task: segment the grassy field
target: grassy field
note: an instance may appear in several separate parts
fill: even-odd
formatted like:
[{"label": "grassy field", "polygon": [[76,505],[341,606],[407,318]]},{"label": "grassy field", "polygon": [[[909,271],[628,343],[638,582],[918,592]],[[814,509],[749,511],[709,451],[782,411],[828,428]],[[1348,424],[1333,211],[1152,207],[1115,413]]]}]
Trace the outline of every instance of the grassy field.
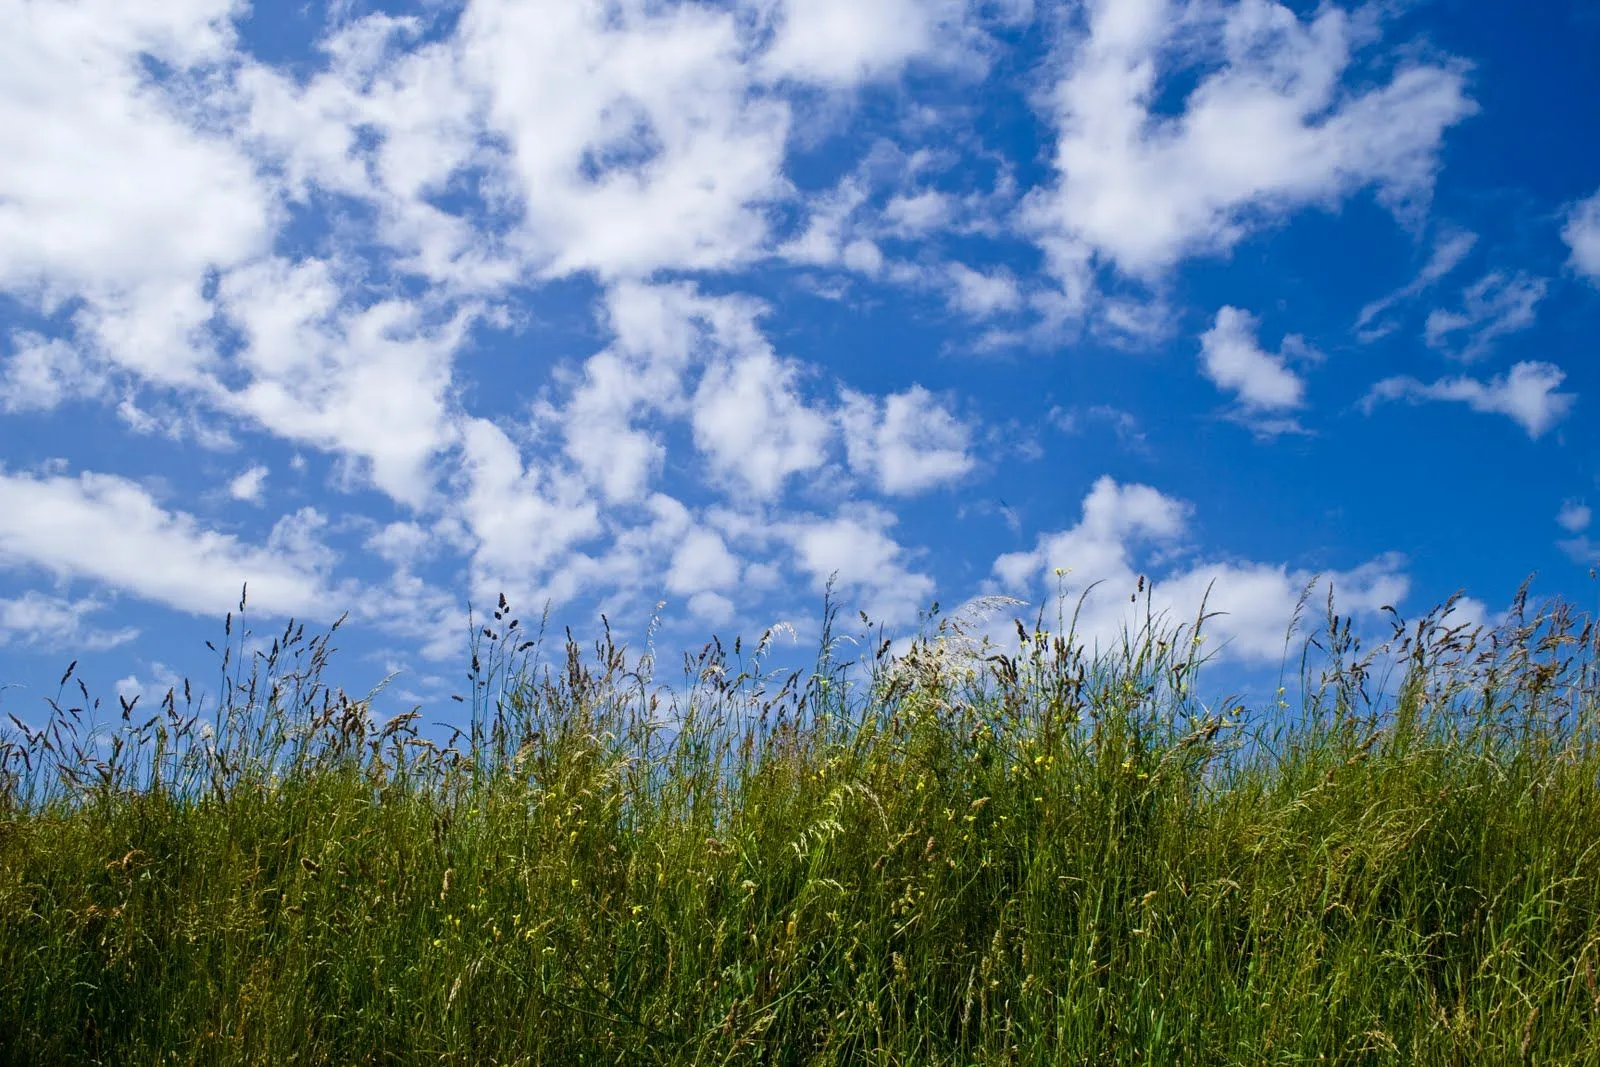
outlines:
[{"label": "grassy field", "polygon": [[1113,650],[1090,656],[1064,625],[1019,630],[1020,655],[977,655],[947,618],[900,658],[868,644],[852,686],[831,638],[814,670],[776,676],[762,665],[767,645],[704,648],[675,689],[610,641],[546,649],[501,610],[479,634],[459,737],[428,736],[413,716],[375,722],[368,705],[322,685],[332,639],[297,630],[250,639],[230,616],[219,701],[176,691],[162,707],[97,707],[70,680],[43,732],[13,720],[0,750],[0,1063],[885,1064],[1600,1064],[1600,638],[1564,606],[1520,607],[1496,632],[1446,629],[1438,612],[1367,651],[1335,615],[1288,669],[1304,697],[1252,710],[1204,694],[1194,628],[1151,623]]}]

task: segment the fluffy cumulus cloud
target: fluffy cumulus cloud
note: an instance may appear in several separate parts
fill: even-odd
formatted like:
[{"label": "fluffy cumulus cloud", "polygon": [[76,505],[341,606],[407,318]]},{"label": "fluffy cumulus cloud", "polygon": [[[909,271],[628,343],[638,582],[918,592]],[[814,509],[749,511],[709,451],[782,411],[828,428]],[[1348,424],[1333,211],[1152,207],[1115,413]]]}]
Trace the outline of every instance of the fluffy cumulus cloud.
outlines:
[{"label": "fluffy cumulus cloud", "polygon": [[1558,545],[1569,558],[1580,565],[1592,567],[1600,564],[1600,542],[1590,533],[1593,520],[1592,509],[1581,500],[1569,499],[1562,503],[1556,517],[1557,523],[1567,536],[1558,541]]},{"label": "fluffy cumulus cloud", "polygon": [[1600,190],[1594,195],[1580,202],[1571,209],[1561,235],[1570,249],[1570,263],[1573,268],[1596,283],[1600,283]]},{"label": "fluffy cumulus cloud", "polygon": [[[1307,351],[1303,339],[1293,335],[1286,337],[1281,353],[1268,353],[1259,346],[1256,336],[1259,323],[1255,317],[1237,308],[1226,306],[1218,310],[1213,326],[1201,336],[1201,370],[1218,388],[1235,394],[1245,414],[1252,415],[1288,412],[1305,405],[1305,382],[1288,365],[1286,354],[1304,355]],[[1258,420],[1257,426],[1266,427],[1283,424]]]},{"label": "fluffy cumulus cloud", "polygon": [[835,87],[847,87],[895,73],[911,59],[923,57],[961,63],[965,32],[966,6],[963,0],[883,0],[879,3],[863,4],[848,0],[790,0],[778,9],[776,35],[760,66],[768,78],[794,78],[807,83]]},{"label": "fluffy cumulus cloud", "polygon": [[[1341,81],[1368,35],[1360,18],[1327,4],[1306,20],[1284,5],[1263,0],[1234,4],[1179,4],[1164,0],[1094,0],[1086,5],[1086,28],[1062,44],[1059,79],[1050,95],[1058,183],[1030,198],[1028,219],[1064,285],[1081,293],[1092,265],[1101,261],[1128,275],[1149,278],[1166,271],[1186,255],[1224,253],[1262,223],[1308,205],[1329,205],[1367,186],[1395,210],[1415,210],[1428,200],[1443,132],[1474,111],[1461,68],[1445,63],[1400,59],[1388,77],[1354,91]],[[1160,101],[1187,75],[1198,76],[1174,110]]]},{"label": "fluffy cumulus cloud", "polygon": [[1537,439],[1564,418],[1576,403],[1575,394],[1558,391],[1566,376],[1562,370],[1548,363],[1527,361],[1515,364],[1507,374],[1496,376],[1486,381],[1465,376],[1446,378],[1428,384],[1404,375],[1388,378],[1375,384],[1365,398],[1364,405],[1369,412],[1378,402],[1393,400],[1423,401],[1430,400],[1459,402],[1478,412],[1505,415],[1519,424],[1531,438]]},{"label": "fluffy cumulus cloud", "polygon": [[969,452],[971,431],[920,385],[887,397],[880,403],[862,394],[846,390],[840,415],[851,468],[871,479],[881,492],[891,495],[913,494],[962,477],[974,468],[976,462]]},{"label": "fluffy cumulus cloud", "polygon": [[[1384,556],[1347,571],[1321,573],[1262,562],[1190,561],[1183,552],[1193,506],[1145,485],[1125,485],[1105,476],[1096,482],[1082,504],[1080,522],[1070,528],[1041,536],[1032,550],[1003,554],[992,568],[1002,589],[1023,596],[1061,595],[1068,615],[1082,602],[1077,633],[1086,640],[1107,648],[1151,612],[1167,626],[1193,625],[1203,612],[1216,615],[1204,624],[1204,631],[1224,654],[1244,661],[1275,662],[1283,655],[1294,612],[1309,589],[1325,597],[1330,586],[1342,611],[1371,615],[1404,599],[1410,585],[1399,556]],[[1134,595],[1148,583],[1149,598]]]},{"label": "fluffy cumulus cloud", "polygon": [[256,465],[241,473],[228,482],[228,492],[234,499],[252,503],[261,503],[265,488],[266,480],[270,472],[266,466]]},{"label": "fluffy cumulus cloud", "polygon": [[522,450],[500,427],[484,419],[469,420],[463,428],[463,491],[458,510],[471,539],[477,588],[502,585],[520,590],[537,586],[554,560],[601,531],[600,507],[580,477],[536,460],[525,460]]},{"label": "fluffy cumulus cloud", "polygon": [[230,58],[235,43],[232,0],[188,0],[156,6],[102,2],[62,5],[9,0],[0,10],[8,29],[0,46],[0,123],[8,146],[0,165],[0,285],[48,314],[75,300],[78,339],[141,375],[172,384],[195,381],[209,354],[202,330],[211,313],[204,293],[208,272],[242,263],[267,248],[278,216],[276,204],[248,154],[184,110],[195,98],[150,85],[146,63],[167,64],[176,87],[192,86],[202,102],[207,77]]},{"label": "fluffy cumulus cloud", "polygon": [[328,264],[314,259],[295,264],[272,259],[232,273],[222,284],[222,310],[236,323],[242,340],[235,360],[251,377],[246,385],[218,395],[223,406],[287,440],[316,446],[360,465],[365,479],[398,501],[415,506],[425,502],[434,485],[430,461],[455,438],[445,396],[451,381],[451,355],[461,340],[464,318],[432,326],[411,300],[381,300],[360,308],[341,307],[341,293]]},{"label": "fluffy cumulus cloud", "polygon": [[47,338],[31,331],[18,331],[11,336],[11,350],[0,364],[0,409],[8,413],[31,411],[51,411],[68,399],[98,399],[109,385],[105,371],[84,355],[79,347],[61,338]]},{"label": "fluffy cumulus cloud", "polygon": [[874,621],[902,627],[912,621],[919,609],[927,607],[935,588],[932,578],[913,569],[909,552],[888,533],[896,520],[891,513],[879,507],[861,506],[830,518],[805,518],[786,524],[780,534],[791,547],[800,569],[810,578],[814,590],[824,590],[831,581],[840,592],[857,599],[861,607]]},{"label": "fluffy cumulus cloud", "polygon": [[951,301],[956,308],[975,318],[986,318],[1002,312],[1013,311],[1021,306],[1023,299],[1018,283],[1008,271],[1002,270],[987,273],[974,270],[960,263],[952,263],[949,268],[949,278],[951,286]]},{"label": "fluffy cumulus cloud", "polygon": [[807,403],[799,391],[800,373],[796,366],[764,350],[716,364],[708,369],[695,392],[693,422],[695,440],[715,477],[736,489],[764,499],[776,496],[790,477],[821,466],[833,428],[827,416]]}]

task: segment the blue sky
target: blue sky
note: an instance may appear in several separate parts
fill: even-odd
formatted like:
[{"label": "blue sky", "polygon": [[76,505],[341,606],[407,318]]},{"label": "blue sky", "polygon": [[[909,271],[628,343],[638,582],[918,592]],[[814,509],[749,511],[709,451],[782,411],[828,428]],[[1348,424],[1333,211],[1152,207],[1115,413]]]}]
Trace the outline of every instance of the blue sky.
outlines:
[{"label": "blue sky", "polygon": [[245,581],[260,625],[351,615],[343,669],[356,689],[398,670],[390,698],[435,706],[459,686],[467,608],[506,592],[524,613],[589,635],[603,611],[636,646],[658,612],[657,647],[673,650],[790,621],[806,646],[831,574],[843,605],[905,635],[925,608],[1005,595],[1026,615],[1099,579],[1083,629],[1114,635],[1144,574],[1157,609],[1188,618],[1210,588],[1213,648],[1238,676],[1277,670],[1290,611],[1308,582],[1377,634],[1384,604],[1413,616],[1460,590],[1462,619],[1494,622],[1522,581],[1593,607],[1600,538],[1600,424],[1593,416],[1600,268],[1600,4],[1385,3],[1351,6],[1221,0],[1049,3],[1026,0],[494,0],[274,5],[209,0],[0,2],[0,615],[0,702],[29,715],[74,657],[98,692],[157,695],[179,675],[207,676],[204,648]]}]

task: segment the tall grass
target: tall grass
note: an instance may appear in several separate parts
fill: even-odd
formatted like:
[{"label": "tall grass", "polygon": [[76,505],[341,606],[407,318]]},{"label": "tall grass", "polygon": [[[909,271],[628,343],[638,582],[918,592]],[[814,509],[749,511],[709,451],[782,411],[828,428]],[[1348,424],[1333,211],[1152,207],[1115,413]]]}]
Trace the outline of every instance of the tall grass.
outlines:
[{"label": "tall grass", "polygon": [[685,687],[676,694],[606,636],[588,651],[569,638],[550,662],[501,601],[473,647],[467,726],[453,737],[430,736],[414,713],[386,721],[320,680],[333,646],[293,625],[267,643],[229,616],[217,707],[199,706],[189,685],[156,709],[57,703],[41,731],[15,721],[0,750],[0,1063],[1032,1064],[1036,1063],[1600,1063],[1600,638],[1560,603],[1532,612],[1520,602],[1510,623],[1483,633],[1447,628],[1438,612],[1367,652],[1335,615],[1306,648],[1301,707],[1246,710],[1196,699],[1197,631],[1150,620],[1109,653],[1089,655],[1068,626],[1018,628],[1020,653],[970,652],[947,619],[899,658],[874,645],[853,687],[828,635],[815,669],[783,675],[765,669],[769,646],[713,643],[684,661]]}]

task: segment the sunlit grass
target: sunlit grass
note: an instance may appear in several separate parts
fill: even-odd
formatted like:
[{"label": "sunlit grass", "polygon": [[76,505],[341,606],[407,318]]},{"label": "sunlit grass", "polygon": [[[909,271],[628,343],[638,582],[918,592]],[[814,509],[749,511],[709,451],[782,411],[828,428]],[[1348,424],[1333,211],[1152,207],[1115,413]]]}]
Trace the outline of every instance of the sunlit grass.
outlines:
[{"label": "sunlit grass", "polygon": [[[0,751],[0,1063],[542,1063],[547,1064],[1600,1063],[1600,685],[1596,635],[1557,604],[1476,636],[1427,618],[1369,653],[1332,617],[1307,651],[1304,707],[1254,709],[1198,700],[1194,631],[1150,623],[1113,652],[1090,657],[1069,632],[1019,628],[1021,654],[962,653],[956,629],[944,623],[898,660],[871,646],[860,684],[849,686],[828,637],[817,669],[774,677],[762,665],[768,648],[712,645],[685,663],[690,688],[676,696],[607,638],[588,652],[569,640],[553,664],[501,610],[480,635],[461,735],[427,739],[412,716],[376,723],[367,705],[321,685],[331,644],[297,630],[250,640],[230,617],[219,711],[177,692],[159,709],[60,703],[41,732],[14,721]],[[1386,662],[1399,670],[1386,688],[1370,677]]]}]

